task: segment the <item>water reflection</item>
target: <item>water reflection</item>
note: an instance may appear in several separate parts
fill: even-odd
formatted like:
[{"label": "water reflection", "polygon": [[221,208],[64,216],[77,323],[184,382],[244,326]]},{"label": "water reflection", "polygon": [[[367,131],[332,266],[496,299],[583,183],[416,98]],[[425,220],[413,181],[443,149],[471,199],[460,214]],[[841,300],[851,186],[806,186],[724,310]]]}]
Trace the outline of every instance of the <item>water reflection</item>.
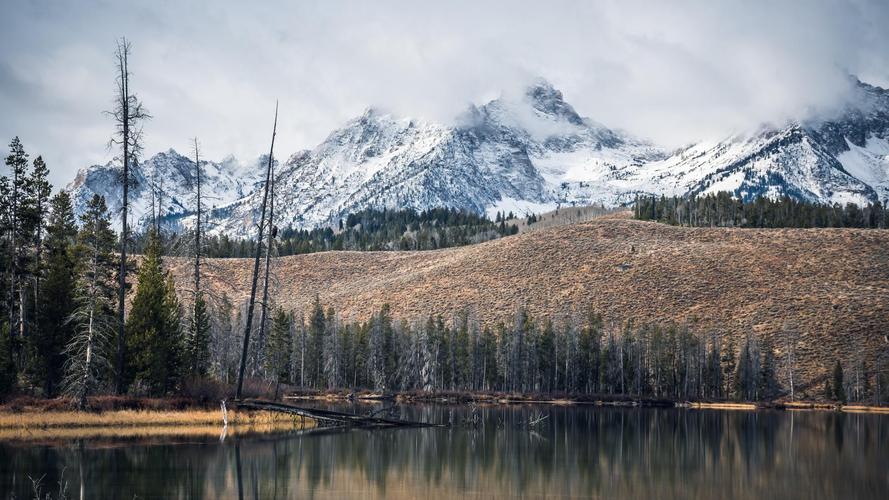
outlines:
[{"label": "water reflection", "polygon": [[157,444],[83,441],[52,445],[0,444],[0,488],[9,499],[32,497],[31,478],[43,477],[44,491],[56,493],[59,481],[67,484],[68,498],[303,498],[484,498],[518,496],[560,498],[581,497],[644,498],[886,498],[889,486],[889,418],[873,415],[822,413],[743,412],[579,407],[490,407],[474,410],[433,406],[401,408],[402,417],[455,423],[451,428],[345,432],[318,430],[286,435],[226,439],[223,443],[211,438],[173,444]]}]

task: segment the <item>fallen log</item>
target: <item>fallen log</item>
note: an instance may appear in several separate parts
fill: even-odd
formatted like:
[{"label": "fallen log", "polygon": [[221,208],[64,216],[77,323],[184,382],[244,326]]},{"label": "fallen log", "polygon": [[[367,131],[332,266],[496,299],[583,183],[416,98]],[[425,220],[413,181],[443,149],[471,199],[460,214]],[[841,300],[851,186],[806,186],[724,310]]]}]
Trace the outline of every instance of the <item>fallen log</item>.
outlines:
[{"label": "fallen log", "polygon": [[321,409],[300,407],[283,403],[259,400],[244,400],[242,401],[234,401],[233,405],[238,408],[279,412],[292,414],[314,419],[321,425],[369,428],[402,427],[444,427],[444,425],[424,422],[387,418],[382,418]]}]

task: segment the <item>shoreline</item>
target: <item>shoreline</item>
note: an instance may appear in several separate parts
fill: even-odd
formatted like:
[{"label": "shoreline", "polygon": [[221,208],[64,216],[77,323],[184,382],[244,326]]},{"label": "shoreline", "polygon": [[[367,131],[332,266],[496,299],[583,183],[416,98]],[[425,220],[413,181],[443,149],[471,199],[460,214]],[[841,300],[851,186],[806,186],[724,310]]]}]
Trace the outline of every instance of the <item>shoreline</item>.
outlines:
[{"label": "shoreline", "polygon": [[[180,398],[151,399],[104,397],[96,400],[91,411],[74,411],[62,400],[23,398],[0,405],[0,441],[20,441],[101,438],[218,437],[225,428],[228,436],[312,429],[318,424],[310,418],[262,410],[239,410],[227,408],[225,426],[221,408],[202,402]],[[701,410],[744,411],[824,411],[889,415],[889,406],[874,406],[857,404],[843,405],[814,401],[731,402],[727,401],[680,401],[660,399],[602,398],[559,394],[469,393],[456,392],[430,393],[417,392],[399,393],[328,391],[302,391],[283,396],[282,401],[298,404],[302,401],[363,404],[367,405],[380,404],[485,405],[543,405],[639,408],[671,408]]]},{"label": "shoreline", "polygon": [[667,399],[615,397],[601,397],[586,395],[579,396],[560,394],[533,394],[488,392],[442,392],[438,393],[412,392],[384,393],[369,391],[350,393],[343,391],[302,391],[283,396],[283,401],[325,401],[336,402],[351,401],[368,404],[378,403],[388,401],[400,404],[480,404],[503,405],[534,404],[565,405],[579,405],[623,407],[674,408],[732,410],[754,411],[759,410],[804,411],[833,411],[855,413],[889,414],[889,406],[876,406],[857,403],[844,405],[828,402],[804,400],[791,402],[779,400],[775,401],[740,402],[730,401],[684,401]]}]

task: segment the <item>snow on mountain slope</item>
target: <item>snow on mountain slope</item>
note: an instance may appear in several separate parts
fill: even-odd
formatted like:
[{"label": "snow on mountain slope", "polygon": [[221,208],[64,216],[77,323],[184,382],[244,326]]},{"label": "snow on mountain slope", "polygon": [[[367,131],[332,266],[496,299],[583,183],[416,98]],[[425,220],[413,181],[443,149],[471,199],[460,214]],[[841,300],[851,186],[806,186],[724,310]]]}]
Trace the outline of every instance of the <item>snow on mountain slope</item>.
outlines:
[{"label": "snow on mountain slope", "polygon": [[[153,192],[157,194],[162,215],[172,222],[191,211],[194,205],[195,175],[194,161],[170,149],[131,167],[132,182],[130,192],[132,222],[137,226],[143,226],[150,218]],[[202,185],[203,203],[207,208],[229,204],[255,191],[257,174],[263,170],[254,165],[243,165],[231,156],[218,163],[202,160],[203,181]],[[116,163],[110,162],[104,165],[96,165],[80,170],[75,178],[66,188],[72,194],[76,213],[81,213],[94,193],[104,196],[112,214],[117,215],[122,207],[121,166]],[[119,228],[119,219],[114,218],[114,224]]]},{"label": "snow on mountain slope", "polygon": [[868,137],[863,146],[859,146],[847,140],[848,151],[840,153],[837,158],[846,172],[866,183],[875,190],[881,200],[889,200],[889,138]]},{"label": "snow on mountain slope", "polygon": [[[314,150],[295,154],[278,170],[276,188],[282,224],[304,228],[333,223],[348,213],[367,208],[409,208],[454,207],[482,213],[507,201],[512,210],[538,209],[566,203],[584,203],[604,197],[611,204],[622,194],[596,182],[650,161],[666,157],[662,151],[649,144],[580,117],[552,86],[540,80],[518,99],[498,99],[479,107],[471,106],[453,127],[402,118],[372,109],[333,133]],[[249,233],[255,220],[260,192],[214,214],[218,232],[243,235]]]},{"label": "snow on mountain slope", "polygon": [[[636,195],[680,195],[729,191],[741,198],[788,196],[824,203],[864,203],[889,199],[889,91],[852,80],[848,103],[830,113],[732,136],[718,142],[696,144],[672,153],[579,115],[548,82],[538,80],[517,97],[502,97],[480,106],[470,106],[453,126],[400,117],[372,108],[335,131],[314,149],[298,152],[276,167],[276,218],[279,226],[301,228],[332,224],[349,213],[368,208],[386,209],[452,207],[493,215],[498,211],[536,213],[564,205],[600,203],[609,206],[632,202]],[[254,232],[262,192],[258,189],[263,160],[245,166],[230,158],[220,163],[205,163],[208,198],[213,197],[209,220],[212,233],[245,236]],[[186,226],[190,224],[194,163],[171,150],[154,156],[134,170],[137,186],[133,193],[135,217],[144,221],[151,205],[150,178],[157,178],[167,219]],[[107,165],[82,170],[70,187],[80,208],[93,191],[107,196],[113,209],[118,209],[120,196],[115,169]]]},{"label": "snow on mountain slope", "polygon": [[735,136],[715,144],[698,144],[677,154],[666,160],[645,165],[631,176],[638,190],[667,195],[702,194],[729,191],[746,201],[760,196],[775,197],[785,195],[817,202],[834,203],[854,202],[862,204],[875,200],[875,193],[867,184],[844,171],[840,162],[819,143],[813,140],[805,129],[794,125],[781,130],[765,129],[749,136]]},{"label": "snow on mountain slope", "polygon": [[647,164],[634,173],[630,185],[653,193],[678,195],[730,191],[740,198],[748,200],[763,195],[773,197],[785,195],[820,203],[864,203],[887,200],[889,193],[887,182],[886,142],[889,137],[889,92],[854,80],[848,101],[839,111],[790,123],[782,128],[768,126],[750,134],[734,136],[715,144],[698,144],[677,153],[666,160]]}]

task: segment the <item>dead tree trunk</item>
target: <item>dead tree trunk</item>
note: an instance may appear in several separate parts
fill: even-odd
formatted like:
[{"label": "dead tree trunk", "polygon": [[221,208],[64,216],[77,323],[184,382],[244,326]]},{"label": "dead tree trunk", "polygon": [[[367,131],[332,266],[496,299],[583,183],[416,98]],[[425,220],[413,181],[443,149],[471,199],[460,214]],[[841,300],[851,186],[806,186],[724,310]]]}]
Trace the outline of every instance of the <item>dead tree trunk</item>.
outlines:
[{"label": "dead tree trunk", "polygon": [[273,160],[273,153],[277,122],[278,106],[276,101],[275,116],[270,151],[267,168],[266,178],[257,237],[250,297],[248,304],[244,337],[236,395],[236,399],[241,400],[244,374],[246,366],[250,334],[252,327],[252,322],[255,303],[263,236],[266,217],[266,211],[269,193]]},{"label": "dead tree trunk", "polygon": [[263,295],[261,303],[261,316],[258,335],[254,371],[255,372],[261,369],[263,358],[263,353],[268,312],[269,288],[270,260],[273,247],[276,230],[274,224],[274,166],[270,173],[269,209],[268,226],[269,229],[265,252],[264,273],[264,282]]},{"label": "dead tree trunk", "polygon": [[111,145],[118,144],[122,146],[122,202],[121,217],[120,262],[118,281],[118,323],[116,373],[117,392],[122,393],[124,388],[125,305],[127,261],[126,257],[127,243],[129,235],[128,219],[130,171],[130,162],[135,159],[141,150],[141,129],[138,125],[139,120],[150,118],[149,114],[143,108],[141,103],[135,95],[130,92],[129,81],[128,57],[131,51],[131,44],[123,37],[117,44],[116,60],[118,72],[117,81],[117,93],[114,110],[108,113],[116,122],[116,132],[110,141]]},{"label": "dead tree trunk", "polygon": [[201,276],[200,272],[201,246],[201,221],[202,215],[201,192],[201,169],[199,163],[199,146],[197,136],[194,139],[194,147],[196,171],[196,212],[195,235],[195,251],[194,276],[195,296],[200,293],[200,282]]},{"label": "dead tree trunk", "polygon": [[254,400],[236,402],[236,408],[271,411],[291,414],[311,418],[323,425],[331,426],[370,427],[441,427],[442,425],[423,422],[367,416],[321,409],[305,408],[282,403]]}]

